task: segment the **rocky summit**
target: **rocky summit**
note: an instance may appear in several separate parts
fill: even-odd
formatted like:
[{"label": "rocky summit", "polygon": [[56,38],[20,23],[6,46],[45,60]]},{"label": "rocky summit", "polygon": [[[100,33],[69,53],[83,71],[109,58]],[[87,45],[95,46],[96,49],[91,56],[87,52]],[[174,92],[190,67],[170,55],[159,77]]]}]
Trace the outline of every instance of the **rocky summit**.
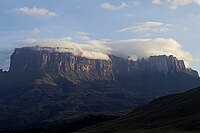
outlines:
[{"label": "rocky summit", "polygon": [[190,68],[186,68],[183,60],[179,60],[171,55],[169,56],[164,55],[158,56],[152,56],[146,59],[140,59],[136,61],[120,58],[110,55],[110,60],[94,59],[89,59],[85,57],[80,56],[68,51],[59,51],[59,48],[51,48],[29,47],[23,48],[16,48],[14,52],[11,57],[11,64],[9,72],[14,73],[20,73],[35,72],[40,73],[44,72],[51,73],[58,73],[62,74],[71,72],[78,73],[80,72],[87,73],[95,79],[111,80],[115,80],[120,74],[138,73],[142,74],[143,73],[159,73],[168,76],[172,75],[176,72],[184,73],[195,77],[199,77],[198,72]]},{"label": "rocky summit", "polygon": [[52,48],[43,48],[31,47],[27,47],[25,48],[19,48],[15,49],[15,50],[11,57],[11,63],[10,70],[8,70],[12,73],[25,73],[30,72],[43,73],[57,73],[61,74],[72,73],[87,73],[89,77],[90,76],[95,79],[99,79],[110,80],[114,79],[114,77],[112,69],[112,64],[111,60],[103,60],[89,59],[85,57],[83,57],[79,55],[75,55],[70,52],[59,52],[59,48],[54,49]]},{"label": "rocky summit", "polygon": [[84,113],[97,112],[95,113],[126,111],[142,105],[157,97],[177,92],[181,92],[200,85],[200,81],[198,73],[194,70],[185,66],[184,61],[180,60],[173,56],[159,55],[161,56],[152,56],[148,58],[139,59],[135,61],[114,56],[102,54],[105,58],[98,59],[96,58],[89,58],[80,51],[76,52],[70,49],[39,47],[26,47],[22,48],[16,48],[11,57],[10,69],[7,71],[0,70],[0,115],[2,116],[0,119],[0,129],[20,129],[37,128],[43,125],[48,126],[50,123],[66,121],[70,118],[74,118]]}]

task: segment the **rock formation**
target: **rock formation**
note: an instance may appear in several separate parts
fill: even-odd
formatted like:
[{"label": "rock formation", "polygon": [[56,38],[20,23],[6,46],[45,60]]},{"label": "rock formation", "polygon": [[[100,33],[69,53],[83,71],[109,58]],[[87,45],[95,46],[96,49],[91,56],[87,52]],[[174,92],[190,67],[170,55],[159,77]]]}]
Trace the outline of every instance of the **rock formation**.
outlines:
[{"label": "rock formation", "polygon": [[163,55],[159,56],[154,56],[144,59],[138,59],[137,61],[133,61],[110,55],[108,59],[88,59],[80,54],[72,53],[69,49],[61,50],[56,48],[24,47],[26,48],[16,48],[11,57],[11,62],[9,72],[4,72],[0,69],[0,117],[0,129],[20,129],[33,128],[37,127],[46,121],[50,121],[55,118],[60,122],[68,117],[80,115],[84,112],[117,112],[132,109],[142,105],[157,97],[178,92],[182,92],[189,89],[200,85],[200,79],[197,72],[189,68],[186,68],[184,62],[172,56],[167,56]]},{"label": "rock formation", "polygon": [[10,72],[13,73],[35,72],[38,73],[44,72],[53,73],[59,73],[61,74],[73,72],[77,74],[82,72],[89,75],[90,76],[94,79],[101,79],[110,80],[114,79],[114,76],[112,70],[112,64],[111,60],[103,60],[87,59],[87,58],[72,54],[73,53],[67,52],[62,52],[52,51],[48,49],[41,49],[39,50],[33,47],[26,47],[24,48],[19,48],[15,49],[15,50],[11,57],[11,61]]},{"label": "rock formation", "polygon": [[130,60],[117,57],[110,55],[110,60],[90,59],[76,55],[70,52],[60,52],[52,50],[54,48],[40,48],[40,49],[33,47],[25,47],[23,48],[16,48],[14,52],[11,57],[11,64],[9,72],[15,73],[32,72],[40,73],[41,72],[58,73],[62,74],[67,73],[83,73],[87,74],[94,79],[114,80],[119,74],[124,74],[129,73],[133,74],[135,73],[139,74],[146,73],[158,73],[162,74],[166,76],[172,75],[176,72],[180,72],[188,74],[198,78],[198,73],[190,68],[186,68],[183,60],[178,60],[176,57],[163,55],[159,56],[152,56],[146,59],[140,59],[136,61],[132,61]]}]

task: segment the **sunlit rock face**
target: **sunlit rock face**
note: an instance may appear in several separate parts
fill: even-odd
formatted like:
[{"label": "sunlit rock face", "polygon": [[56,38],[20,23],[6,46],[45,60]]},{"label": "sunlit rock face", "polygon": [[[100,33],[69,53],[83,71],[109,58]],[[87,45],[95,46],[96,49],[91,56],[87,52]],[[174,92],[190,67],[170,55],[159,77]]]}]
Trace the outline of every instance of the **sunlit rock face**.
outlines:
[{"label": "sunlit rock face", "polygon": [[21,72],[19,73],[28,72],[39,72],[58,73],[62,74],[74,72],[75,74],[79,73],[83,73],[87,74],[91,76],[91,78],[96,79],[94,78],[100,79],[113,80],[114,78],[113,72],[112,69],[112,62],[111,60],[99,59],[91,59],[77,55],[71,52],[65,51],[61,52],[52,50],[46,48],[42,49],[28,48],[21,48],[15,49],[15,50],[11,57],[11,61],[10,72]]},{"label": "sunlit rock face", "polygon": [[117,57],[112,56],[111,58],[113,63],[114,74],[117,76],[117,74],[121,74],[128,73],[133,75],[136,74],[151,74],[152,76],[155,74],[160,74],[166,76],[164,77],[171,76],[177,72],[188,74],[195,77],[199,77],[198,72],[190,68],[186,68],[186,67],[183,60],[179,60],[175,57],[171,56],[161,55],[159,56],[150,56],[149,58],[145,59],[139,59],[135,61],[127,60],[122,59]]},{"label": "sunlit rock face", "polygon": [[197,77],[198,77],[198,72],[190,68],[186,68],[186,67],[183,60],[179,60],[175,57],[171,56],[162,55],[158,56],[151,56],[147,59],[142,59],[135,61],[132,62],[131,60],[129,63],[129,69],[127,70],[136,72],[138,71],[148,73],[160,73],[166,76],[169,76],[175,74],[175,72],[181,72],[192,75],[192,76]]},{"label": "sunlit rock face", "polygon": [[[146,59],[139,59],[135,61],[130,60],[117,57],[110,55],[109,54],[108,59],[92,59],[84,57],[79,53],[74,53],[68,49],[62,51],[58,48],[46,48],[26,47],[24,48],[16,48],[14,52],[11,57],[11,61],[10,72],[20,73],[27,72],[33,72],[37,73],[42,72],[54,73],[67,74],[74,74],[78,75],[83,74],[87,74],[87,80],[94,79],[113,80],[120,75],[128,74],[132,74],[132,76],[140,74],[161,74],[167,77],[176,73],[179,72],[191,75],[198,78],[198,72],[190,68],[186,68],[183,60],[178,60],[176,57],[163,55],[157,56],[152,56]],[[82,80],[81,76],[77,77]]]}]

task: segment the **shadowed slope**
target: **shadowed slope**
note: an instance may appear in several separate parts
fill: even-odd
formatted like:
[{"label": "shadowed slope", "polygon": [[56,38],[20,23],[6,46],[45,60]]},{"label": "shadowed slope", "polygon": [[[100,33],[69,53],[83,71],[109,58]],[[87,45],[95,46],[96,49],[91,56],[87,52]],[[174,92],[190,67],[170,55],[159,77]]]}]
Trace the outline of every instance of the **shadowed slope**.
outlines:
[{"label": "shadowed slope", "polygon": [[157,133],[162,132],[166,133],[183,132],[195,132],[200,131],[200,102],[199,104],[200,98],[200,88],[196,88],[191,90],[184,93],[176,94],[171,95],[162,97],[154,100],[148,104],[142,107],[138,108],[134,110],[128,114],[116,120],[92,127],[87,129],[83,129],[80,133],[84,132],[91,133],[107,133],[105,132],[119,133],[123,132],[124,133],[135,132],[133,131],[140,133],[150,133],[152,132]]}]

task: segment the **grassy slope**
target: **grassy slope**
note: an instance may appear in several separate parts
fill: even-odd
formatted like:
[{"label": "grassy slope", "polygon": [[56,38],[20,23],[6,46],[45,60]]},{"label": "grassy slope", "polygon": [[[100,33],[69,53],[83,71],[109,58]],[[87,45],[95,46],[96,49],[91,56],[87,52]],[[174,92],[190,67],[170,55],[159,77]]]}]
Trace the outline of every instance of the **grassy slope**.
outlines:
[{"label": "grassy slope", "polygon": [[85,133],[110,133],[108,132],[117,133],[130,133],[134,132],[139,133],[196,133],[200,132],[200,103],[199,105],[200,97],[200,88],[196,88],[196,89],[191,90],[184,93],[176,94],[163,97],[159,98],[140,108],[138,108],[133,111],[127,115],[124,116],[116,120],[98,125],[93,127],[83,129],[78,132]]}]

